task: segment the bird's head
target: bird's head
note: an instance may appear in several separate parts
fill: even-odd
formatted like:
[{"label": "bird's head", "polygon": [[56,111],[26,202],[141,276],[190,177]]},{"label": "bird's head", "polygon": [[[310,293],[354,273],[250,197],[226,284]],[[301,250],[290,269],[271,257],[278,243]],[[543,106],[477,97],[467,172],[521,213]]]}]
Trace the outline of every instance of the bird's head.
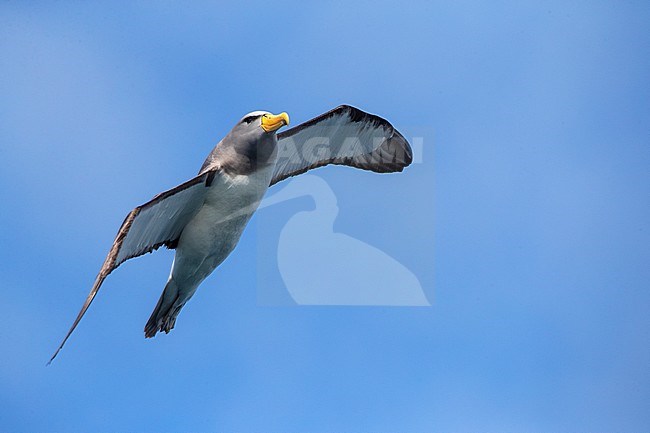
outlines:
[{"label": "bird's head", "polygon": [[217,147],[215,157],[221,159],[221,166],[230,166],[232,171],[239,173],[254,171],[259,164],[263,164],[269,161],[275,153],[277,142],[276,133],[281,127],[289,124],[289,116],[285,112],[275,115],[266,111],[254,111],[244,116],[232,129]]},{"label": "bird's head", "polygon": [[256,141],[262,139],[267,135],[274,135],[278,129],[289,124],[289,117],[287,113],[283,112],[277,115],[271,113],[266,111],[255,111],[245,115],[234,127],[231,133],[243,138],[251,139]]}]

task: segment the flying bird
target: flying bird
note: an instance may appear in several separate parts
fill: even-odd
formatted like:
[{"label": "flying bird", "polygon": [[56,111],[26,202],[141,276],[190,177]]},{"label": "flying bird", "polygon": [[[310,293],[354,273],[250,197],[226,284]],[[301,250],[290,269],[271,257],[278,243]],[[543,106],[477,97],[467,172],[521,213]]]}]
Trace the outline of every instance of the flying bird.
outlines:
[{"label": "flying bird", "polygon": [[283,112],[277,115],[264,111],[255,111],[244,116],[208,155],[197,176],[167,191],[160,193],[148,202],[132,210],[125,219],[81,309],[65,337],[49,361],[56,357],[88,309],[107,276],[126,260],[151,252],[162,246],[176,250],[169,279],[144,329],[145,337],[150,338],[160,331],[168,333],[173,329],[179,312],[196,291],[201,282],[219,266],[236,246],[244,229],[268,188],[272,185],[285,179],[328,164],[344,165],[380,173],[400,172],[412,162],[412,151],[406,139],[385,119],[347,105],[342,105],[293,128],[277,134],[281,127],[289,125],[289,115]]}]

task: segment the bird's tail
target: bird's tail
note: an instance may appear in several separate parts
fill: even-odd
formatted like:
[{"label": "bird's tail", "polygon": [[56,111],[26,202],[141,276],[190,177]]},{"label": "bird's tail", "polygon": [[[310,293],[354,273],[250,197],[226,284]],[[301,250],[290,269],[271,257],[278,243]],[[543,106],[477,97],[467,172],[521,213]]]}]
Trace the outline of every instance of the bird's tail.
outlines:
[{"label": "bird's tail", "polygon": [[185,302],[179,303],[179,291],[176,282],[170,278],[167,283],[159,300],[144,328],[145,334],[145,338],[150,338],[155,336],[158,331],[163,331],[168,334],[175,325],[176,318]]}]

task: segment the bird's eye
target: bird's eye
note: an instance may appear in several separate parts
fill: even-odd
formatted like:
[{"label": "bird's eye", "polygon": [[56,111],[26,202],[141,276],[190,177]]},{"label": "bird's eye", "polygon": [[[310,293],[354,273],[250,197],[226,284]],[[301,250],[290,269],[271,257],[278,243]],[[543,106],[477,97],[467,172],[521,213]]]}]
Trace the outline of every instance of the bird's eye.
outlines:
[{"label": "bird's eye", "polygon": [[255,120],[258,116],[249,116],[245,118],[244,118],[242,122],[249,124]]}]

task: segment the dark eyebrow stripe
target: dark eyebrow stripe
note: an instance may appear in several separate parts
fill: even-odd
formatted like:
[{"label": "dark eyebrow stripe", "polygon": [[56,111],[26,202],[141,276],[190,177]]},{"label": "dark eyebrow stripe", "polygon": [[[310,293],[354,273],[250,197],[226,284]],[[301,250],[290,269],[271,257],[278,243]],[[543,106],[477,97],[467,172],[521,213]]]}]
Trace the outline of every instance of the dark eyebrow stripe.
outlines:
[{"label": "dark eyebrow stripe", "polygon": [[259,117],[261,117],[261,115],[250,115],[252,116],[248,116],[241,120],[243,121],[241,122],[245,122],[249,123],[253,121],[255,119]]}]

